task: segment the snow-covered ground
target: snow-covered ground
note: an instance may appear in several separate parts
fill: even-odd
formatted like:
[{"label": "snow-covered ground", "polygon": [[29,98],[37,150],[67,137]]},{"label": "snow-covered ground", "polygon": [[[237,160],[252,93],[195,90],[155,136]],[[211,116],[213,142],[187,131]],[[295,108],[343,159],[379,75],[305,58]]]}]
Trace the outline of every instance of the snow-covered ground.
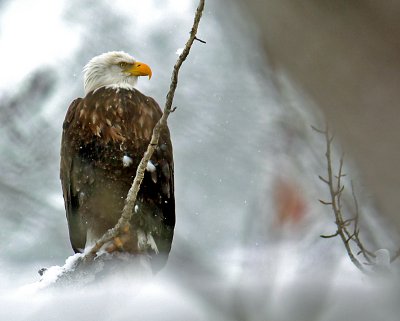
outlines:
[{"label": "snow-covered ground", "polygon": [[[90,285],[47,288],[72,252],[69,243],[58,172],[61,125],[69,103],[83,94],[82,67],[94,55],[111,50],[125,50],[153,67],[153,79],[140,79],[139,89],[163,104],[178,51],[186,43],[197,1],[87,1],[71,0],[37,1],[21,0],[0,2],[0,156],[0,320],[346,320],[397,320],[400,311],[398,280],[370,279],[361,274],[350,262],[339,239],[320,239],[319,234],[333,234],[335,229],[330,210],[318,203],[328,195],[317,176],[325,173],[323,140],[309,127],[320,124],[317,112],[295,91],[283,100],[275,89],[258,40],[257,31],[248,18],[231,4],[208,2],[198,34],[207,44],[196,43],[182,68],[174,104],[178,108],[169,121],[174,148],[177,210],[176,235],[168,264],[155,278],[134,267]],[[374,245],[395,250],[390,229],[376,214],[360,189],[366,238]],[[41,283],[38,269],[54,266]],[[347,170],[358,183],[354,167]]]}]

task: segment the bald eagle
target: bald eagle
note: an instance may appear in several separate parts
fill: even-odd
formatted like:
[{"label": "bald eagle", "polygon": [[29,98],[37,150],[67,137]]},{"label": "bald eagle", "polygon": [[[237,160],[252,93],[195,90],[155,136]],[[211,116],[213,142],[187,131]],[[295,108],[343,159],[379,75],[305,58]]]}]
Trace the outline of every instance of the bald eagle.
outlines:
[{"label": "bald eagle", "polygon": [[[162,115],[162,111],[154,99],[139,92],[135,87],[139,76],[151,77],[152,72],[149,66],[136,60],[124,52],[109,52],[92,58],[84,68],[84,83],[85,97],[75,99],[71,104],[64,119],[61,147],[60,175],[71,244],[74,252],[83,252],[85,248],[92,245],[110,228],[114,227],[121,215],[126,196],[135,176],[137,167],[150,141],[153,128]],[[164,128],[161,133],[158,145],[148,165],[137,199],[129,229],[114,241],[110,249],[136,254],[144,253],[150,257],[153,269],[157,270],[163,266],[170,252],[175,222],[174,171],[172,147],[168,128]]]}]

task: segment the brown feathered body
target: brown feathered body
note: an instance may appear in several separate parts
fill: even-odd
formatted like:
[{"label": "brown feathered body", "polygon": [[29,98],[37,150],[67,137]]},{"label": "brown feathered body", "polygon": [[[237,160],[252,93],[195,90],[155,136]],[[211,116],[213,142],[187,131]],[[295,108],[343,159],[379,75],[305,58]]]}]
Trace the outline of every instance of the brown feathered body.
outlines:
[{"label": "brown feathered body", "polygon": [[[144,95],[135,89],[114,88],[113,86],[100,88],[90,92],[83,98],[76,99],[69,107],[63,126],[61,150],[61,178],[71,243],[75,252],[82,252],[86,245],[91,244],[116,224],[121,215],[127,194],[132,184],[139,163],[150,141],[153,128],[162,115],[161,109],[153,98]],[[164,264],[170,250],[175,222],[174,177],[172,147],[168,128],[164,128],[161,134],[159,142],[144,177],[137,199],[129,233],[131,237],[123,246],[123,250],[135,254],[144,251],[138,245],[138,236],[144,235],[143,241],[148,242],[146,253],[152,256],[153,266],[157,269]]]}]

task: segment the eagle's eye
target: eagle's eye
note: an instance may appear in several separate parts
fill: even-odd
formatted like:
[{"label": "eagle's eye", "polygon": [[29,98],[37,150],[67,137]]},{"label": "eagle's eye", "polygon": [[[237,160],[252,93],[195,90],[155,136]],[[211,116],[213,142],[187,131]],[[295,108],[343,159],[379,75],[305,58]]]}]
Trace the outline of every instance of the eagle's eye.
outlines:
[{"label": "eagle's eye", "polygon": [[124,69],[125,68],[127,67],[128,63],[124,62],[121,62],[120,61],[119,66]]}]

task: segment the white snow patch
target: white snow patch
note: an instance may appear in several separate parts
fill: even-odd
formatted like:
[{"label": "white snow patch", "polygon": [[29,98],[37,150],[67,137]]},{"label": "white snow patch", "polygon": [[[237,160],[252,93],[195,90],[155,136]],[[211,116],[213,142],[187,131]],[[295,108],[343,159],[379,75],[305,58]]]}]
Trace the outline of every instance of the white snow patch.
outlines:
[{"label": "white snow patch", "polygon": [[183,53],[184,49],[185,48],[179,48],[176,50],[176,54],[179,55],[181,55]]},{"label": "white snow patch", "polygon": [[61,273],[65,270],[64,267],[62,267],[55,265],[57,266],[52,266],[45,271],[43,275],[38,284],[39,288],[43,288],[55,282]]},{"label": "white snow patch", "polygon": [[135,213],[137,213],[139,209],[139,206],[137,205],[135,205],[134,209]]},{"label": "white snow patch", "polygon": [[133,163],[133,159],[130,157],[126,155],[124,155],[122,159],[123,165],[124,167],[128,167],[132,165]]},{"label": "white snow patch", "polygon": [[154,172],[156,171],[156,167],[155,166],[151,161],[150,159],[147,164],[146,170],[150,172]]},{"label": "white snow patch", "polygon": [[75,262],[84,254],[80,253],[76,253],[66,259],[64,266],[52,266],[46,269],[41,277],[39,281],[23,286],[18,290],[22,293],[29,294],[33,294],[40,290],[45,288],[54,283],[58,278],[61,274],[72,269],[73,269]]},{"label": "white snow patch", "polygon": [[155,252],[157,255],[159,252],[159,251],[154,239],[150,233],[148,233],[147,236],[147,245],[149,245]]}]

